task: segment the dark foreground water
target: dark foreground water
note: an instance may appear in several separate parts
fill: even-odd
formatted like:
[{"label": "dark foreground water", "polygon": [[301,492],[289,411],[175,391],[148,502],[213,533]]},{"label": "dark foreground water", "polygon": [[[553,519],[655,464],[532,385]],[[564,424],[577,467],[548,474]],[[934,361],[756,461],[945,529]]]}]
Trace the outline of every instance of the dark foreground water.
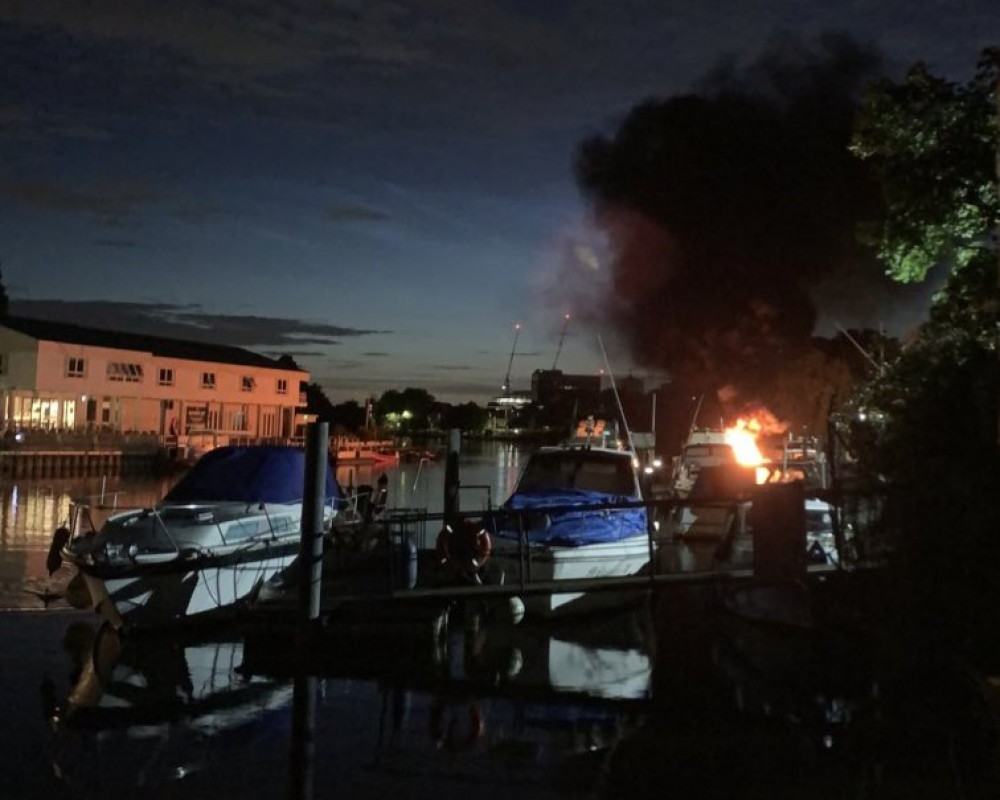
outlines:
[{"label": "dark foreground water", "polygon": [[0,614],[0,695],[6,718],[0,733],[4,798],[385,798],[844,798],[993,798],[998,797],[996,715],[989,686],[934,654],[898,662],[888,650],[833,635],[736,625],[706,630],[696,616],[670,617],[698,610],[700,602],[677,596],[673,609],[658,605],[589,620],[566,630],[487,624],[475,630],[458,627],[452,635],[419,656],[385,641],[362,649],[345,639],[313,676],[296,679],[254,665],[295,662],[283,654],[254,652],[254,639],[219,635],[204,640],[116,639],[84,611],[10,612]]},{"label": "dark foreground water", "polygon": [[[0,799],[17,800],[161,798],[519,798],[1000,798],[997,710],[993,684],[929,643],[874,620],[893,598],[871,584],[824,590],[824,602],[849,609],[811,628],[768,627],[718,614],[718,592],[698,588],[645,597],[618,613],[544,626],[455,615],[444,635],[420,628],[358,639],[346,635],[329,643],[321,659],[310,653],[314,673],[294,679],[296,658],[270,641],[230,629],[199,638],[119,637],[101,628],[95,614],[71,610],[57,597],[66,577],[44,568],[48,539],[74,487],[25,485],[5,488],[0,569],[8,609],[0,613]],[[480,499],[467,501],[466,509],[507,493],[519,464],[517,451],[502,449],[468,454],[462,480]],[[389,472],[396,505],[436,508],[440,466],[404,465]],[[377,476],[358,469],[341,480],[365,484]],[[129,487],[158,496],[164,486]]]}]

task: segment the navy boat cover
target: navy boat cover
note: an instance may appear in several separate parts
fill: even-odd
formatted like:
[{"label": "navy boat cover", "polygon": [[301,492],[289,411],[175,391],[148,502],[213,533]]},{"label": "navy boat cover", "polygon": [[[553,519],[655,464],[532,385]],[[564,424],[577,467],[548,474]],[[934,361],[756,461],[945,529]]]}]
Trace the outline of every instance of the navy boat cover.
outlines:
[{"label": "navy boat cover", "polygon": [[[635,502],[638,498],[602,492],[571,489],[546,489],[535,492],[527,491],[514,493],[502,507],[509,511],[538,510],[538,515],[524,514],[527,542],[559,546],[576,546],[617,541],[641,535],[647,536],[647,516],[645,507],[636,507],[617,509],[605,507],[613,504]],[[494,534],[502,538],[517,538],[519,534],[517,516],[505,515],[496,520]],[[545,508],[560,509],[545,514]],[[543,512],[545,523],[540,524]]]},{"label": "navy boat cover", "polygon": [[[203,455],[164,497],[164,502],[177,503],[207,503],[230,502],[263,503],[294,503],[303,501],[305,474],[305,450],[289,446],[224,446],[212,450]],[[343,494],[329,466],[327,472],[325,501],[342,500]]]}]

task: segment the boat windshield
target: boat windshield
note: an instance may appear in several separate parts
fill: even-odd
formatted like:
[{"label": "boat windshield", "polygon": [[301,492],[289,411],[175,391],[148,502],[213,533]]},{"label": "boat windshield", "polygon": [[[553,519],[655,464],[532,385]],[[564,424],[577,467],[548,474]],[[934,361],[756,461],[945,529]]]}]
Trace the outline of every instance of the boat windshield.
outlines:
[{"label": "boat windshield", "polygon": [[633,496],[638,494],[630,457],[626,455],[603,454],[593,451],[569,452],[536,453],[531,457],[518,486],[518,492],[536,492],[550,490],[572,490],[589,491],[620,495]]}]

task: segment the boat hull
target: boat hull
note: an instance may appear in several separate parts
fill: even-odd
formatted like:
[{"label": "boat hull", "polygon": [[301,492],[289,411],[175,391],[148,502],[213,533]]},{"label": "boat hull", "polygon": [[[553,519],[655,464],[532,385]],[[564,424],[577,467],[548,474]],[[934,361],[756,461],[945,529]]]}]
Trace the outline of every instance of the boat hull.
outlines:
[{"label": "boat hull", "polygon": [[93,607],[116,628],[143,629],[166,628],[186,623],[207,622],[229,618],[250,601],[263,583],[291,564],[300,549],[297,536],[279,540],[253,543],[228,552],[188,557],[181,555],[167,561],[126,566],[76,563],[86,584]]},{"label": "boat hull", "polygon": [[[612,542],[596,543],[573,547],[532,545],[527,548],[523,584],[527,590],[534,584],[564,581],[638,576],[648,569],[650,557],[650,540],[645,534]],[[547,617],[593,612],[625,607],[642,599],[648,590],[603,588],[596,584],[586,591],[550,592],[526,591],[522,598],[526,614]],[[497,542],[491,556],[503,570],[505,583],[510,586],[522,583],[521,550],[516,542],[502,540]]]}]

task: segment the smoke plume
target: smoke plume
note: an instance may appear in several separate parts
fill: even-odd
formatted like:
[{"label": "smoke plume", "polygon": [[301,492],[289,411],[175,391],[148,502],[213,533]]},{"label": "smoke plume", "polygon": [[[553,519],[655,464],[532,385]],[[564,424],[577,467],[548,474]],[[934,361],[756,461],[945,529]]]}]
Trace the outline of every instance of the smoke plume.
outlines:
[{"label": "smoke plume", "polygon": [[612,135],[597,135],[581,143],[576,154],[576,180],[610,246],[613,303],[603,306],[600,314],[626,342],[636,363],[665,371],[691,390],[715,392],[728,385],[746,400],[762,398],[783,365],[807,347],[817,319],[816,289],[843,274],[869,273],[880,281],[880,268],[854,243],[857,224],[875,211],[875,188],[861,163],[846,150],[861,89],[881,64],[876,53],[842,36],[828,35],[810,46],[786,37],[776,39],[754,63],[740,70],[732,61],[716,67],[692,93],[643,102],[630,111]]}]

